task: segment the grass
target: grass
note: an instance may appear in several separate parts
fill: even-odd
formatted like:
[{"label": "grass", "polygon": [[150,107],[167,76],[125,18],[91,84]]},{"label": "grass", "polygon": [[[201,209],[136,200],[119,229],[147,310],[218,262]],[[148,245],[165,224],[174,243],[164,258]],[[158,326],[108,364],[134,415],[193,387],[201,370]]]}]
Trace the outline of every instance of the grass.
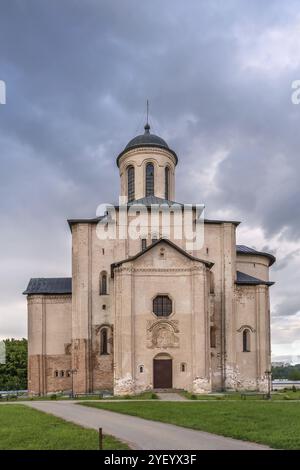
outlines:
[{"label": "grass", "polygon": [[83,405],[141,417],[147,419],[169,423],[185,427],[209,432],[233,438],[265,444],[278,449],[300,449],[300,404],[295,402],[266,402],[262,400],[236,401],[188,402],[160,402],[120,403],[87,403]]},{"label": "grass", "polygon": [[[86,429],[53,416],[27,407],[24,405],[14,405],[0,405],[0,450],[98,450],[98,433],[93,430]],[[128,446],[111,436],[105,435],[103,439],[103,448],[109,450],[128,449]]]},{"label": "grass", "polygon": [[[221,400],[230,401],[234,400],[235,401],[242,401],[241,393],[243,392],[239,392],[212,394],[206,394],[196,395],[186,391],[182,391],[181,395],[190,400],[194,400],[217,401]],[[283,400],[300,400],[300,390],[294,391],[290,390],[286,390],[278,392],[272,392],[272,401]],[[253,395],[245,397],[247,401],[252,400],[262,400],[262,395]]]},{"label": "grass", "polygon": [[18,398],[14,395],[10,397],[6,397],[0,398],[0,402],[4,402],[8,401],[10,402],[25,401],[37,401],[60,400],[82,400],[86,401],[95,400],[148,400],[159,399],[156,393],[149,391],[147,392],[143,392],[139,394],[135,395],[131,395],[119,396],[116,395],[108,396],[104,398],[99,395],[101,394],[89,395],[84,395],[78,396],[73,398],[59,393],[45,396],[27,397],[28,396],[22,397],[21,394]]}]

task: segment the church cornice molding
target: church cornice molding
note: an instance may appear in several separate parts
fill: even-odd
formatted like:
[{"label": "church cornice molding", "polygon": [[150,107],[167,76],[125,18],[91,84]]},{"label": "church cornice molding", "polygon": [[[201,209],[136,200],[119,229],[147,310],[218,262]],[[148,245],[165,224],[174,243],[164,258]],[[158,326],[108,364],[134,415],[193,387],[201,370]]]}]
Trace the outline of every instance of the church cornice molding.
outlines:
[{"label": "church cornice molding", "polygon": [[137,268],[131,267],[121,267],[115,268],[115,272],[118,273],[131,273],[129,274],[136,273],[163,273],[161,272],[168,273],[176,273],[187,272],[191,274],[194,272],[203,273],[206,269],[202,266],[193,266],[191,267],[186,268],[180,267],[168,268],[164,268],[142,267]]},{"label": "church cornice molding", "polygon": [[39,295],[29,296],[28,299],[28,304],[39,304],[43,303],[48,304],[71,303],[72,301],[72,295],[68,294],[52,295],[46,294],[48,295]]},{"label": "church cornice molding", "polygon": [[144,154],[146,153],[148,154],[157,156],[158,155],[165,155],[168,159],[169,157],[173,161],[174,165],[177,165],[178,160],[177,156],[175,157],[174,153],[170,148],[169,150],[164,148],[165,147],[159,147],[143,146],[145,147],[141,147],[129,149],[125,151],[118,157],[118,161],[117,163],[120,169],[122,168],[124,163],[127,158],[133,157],[140,154]]}]

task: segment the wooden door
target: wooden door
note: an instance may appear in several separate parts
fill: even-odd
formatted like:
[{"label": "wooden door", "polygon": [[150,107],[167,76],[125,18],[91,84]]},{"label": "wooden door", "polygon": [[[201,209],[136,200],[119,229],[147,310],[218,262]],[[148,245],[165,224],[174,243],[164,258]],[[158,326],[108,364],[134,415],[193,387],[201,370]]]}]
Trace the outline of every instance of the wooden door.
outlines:
[{"label": "wooden door", "polygon": [[172,388],[172,359],[154,359],[153,362],[153,380],[154,388]]}]

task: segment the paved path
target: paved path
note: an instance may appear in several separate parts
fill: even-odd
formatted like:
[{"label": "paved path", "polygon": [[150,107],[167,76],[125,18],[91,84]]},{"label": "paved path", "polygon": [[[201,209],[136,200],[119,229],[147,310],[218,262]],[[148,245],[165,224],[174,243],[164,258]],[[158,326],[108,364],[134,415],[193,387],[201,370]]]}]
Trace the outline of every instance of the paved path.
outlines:
[{"label": "paved path", "polygon": [[22,403],[35,409],[49,413],[80,425],[84,427],[96,429],[102,427],[104,433],[112,435],[128,443],[132,449],[159,450],[258,450],[268,449],[268,447],[248,442],[231,439],[200,431],[193,430],[169,424],[157,422],[104,410],[87,407],[68,402],[49,402],[33,401]]},{"label": "paved path", "polygon": [[178,393],[172,392],[159,392],[157,393],[156,393],[159,399],[163,401],[187,401],[187,399],[183,396]]}]

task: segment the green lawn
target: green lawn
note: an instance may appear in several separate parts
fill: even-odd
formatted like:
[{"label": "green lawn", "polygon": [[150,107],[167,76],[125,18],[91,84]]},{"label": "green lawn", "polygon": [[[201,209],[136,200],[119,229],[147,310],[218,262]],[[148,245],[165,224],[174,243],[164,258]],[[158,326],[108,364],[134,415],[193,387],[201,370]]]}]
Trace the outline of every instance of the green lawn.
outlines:
[{"label": "green lawn", "polygon": [[[98,449],[98,433],[93,430],[86,429],[58,418],[27,407],[23,405],[0,405],[0,450],[94,450]],[[109,450],[124,449],[128,449],[127,445],[110,436],[104,436],[103,444],[103,448]]]},{"label": "green lawn", "polygon": [[300,449],[300,403],[294,402],[266,402],[262,400],[245,401],[183,402],[163,402],[155,401],[151,402],[87,403],[80,405],[99,408],[132,415],[144,418],[173,424],[214,433],[243,440],[247,440],[268,445],[274,448],[283,449]]},{"label": "green lawn", "polygon": [[[181,392],[181,394],[188,399],[193,400],[207,400],[211,401],[222,400],[228,400],[232,401],[233,400],[238,401],[242,400],[242,395],[241,397],[242,392],[221,393],[211,394],[204,394],[196,395],[186,391]],[[286,390],[284,391],[272,392],[272,400],[300,400],[300,390],[292,391],[294,390]],[[253,395],[245,397],[247,401],[252,400],[262,400],[263,398],[261,394],[256,394],[258,395],[253,394]]]},{"label": "green lawn", "polygon": [[31,401],[59,400],[66,400],[64,401],[73,400],[109,400],[148,400],[159,399],[156,393],[150,391],[146,391],[136,395],[130,395],[120,396],[116,395],[108,396],[104,398],[99,394],[91,395],[83,395],[71,397],[60,393],[55,394],[55,393],[45,396],[27,397],[26,395],[25,397],[21,395],[17,397],[16,395],[8,396],[4,396],[0,397],[0,402],[4,402]]}]

